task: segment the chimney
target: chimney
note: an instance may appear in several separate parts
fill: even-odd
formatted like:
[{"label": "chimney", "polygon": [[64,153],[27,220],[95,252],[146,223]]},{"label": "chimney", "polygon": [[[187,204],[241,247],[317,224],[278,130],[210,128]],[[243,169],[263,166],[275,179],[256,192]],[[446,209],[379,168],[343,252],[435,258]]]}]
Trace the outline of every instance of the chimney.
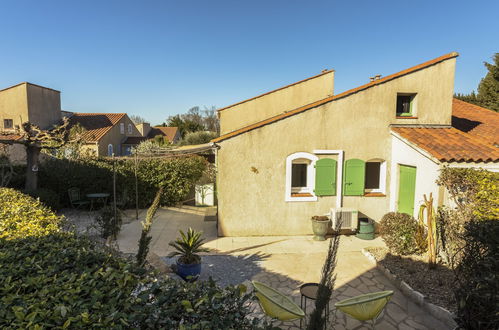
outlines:
[{"label": "chimney", "polygon": [[375,80],[375,77],[371,77],[369,78],[371,83],[372,82]]},{"label": "chimney", "polygon": [[375,74],[375,80],[379,80],[381,78],[381,74],[377,74],[376,76]]},{"label": "chimney", "polygon": [[149,133],[151,129],[150,124],[145,122],[144,123],[138,124],[137,123],[136,127],[141,134],[142,137],[146,137]]}]

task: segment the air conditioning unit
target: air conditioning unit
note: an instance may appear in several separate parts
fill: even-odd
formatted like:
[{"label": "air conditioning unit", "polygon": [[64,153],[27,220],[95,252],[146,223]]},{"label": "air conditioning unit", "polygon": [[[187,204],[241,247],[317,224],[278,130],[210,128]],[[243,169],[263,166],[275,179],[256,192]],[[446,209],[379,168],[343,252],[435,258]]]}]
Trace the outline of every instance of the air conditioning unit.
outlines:
[{"label": "air conditioning unit", "polygon": [[358,217],[358,211],[356,210],[344,208],[336,209],[331,208],[331,216],[333,229],[335,229],[338,223],[342,223],[340,229],[349,229],[353,231],[357,231],[358,227],[359,218]]}]

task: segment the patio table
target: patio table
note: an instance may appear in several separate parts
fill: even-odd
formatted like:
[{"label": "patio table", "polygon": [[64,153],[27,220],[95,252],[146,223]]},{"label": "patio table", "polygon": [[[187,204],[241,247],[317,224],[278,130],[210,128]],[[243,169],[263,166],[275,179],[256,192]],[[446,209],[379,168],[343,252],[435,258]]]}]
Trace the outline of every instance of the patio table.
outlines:
[{"label": "patio table", "polygon": [[92,211],[94,202],[99,203],[97,202],[102,202],[102,203],[104,207],[107,203],[107,198],[111,195],[108,193],[89,193],[91,194],[86,194],[86,196],[90,201],[91,202],[90,211],[91,209]]}]

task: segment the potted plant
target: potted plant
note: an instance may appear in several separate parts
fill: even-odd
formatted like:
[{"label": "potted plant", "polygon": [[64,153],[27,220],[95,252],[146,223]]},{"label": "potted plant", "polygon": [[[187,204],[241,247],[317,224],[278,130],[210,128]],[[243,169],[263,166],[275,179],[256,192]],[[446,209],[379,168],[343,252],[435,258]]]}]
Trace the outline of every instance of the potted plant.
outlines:
[{"label": "potted plant", "polygon": [[325,240],[325,236],[328,230],[330,221],[329,217],[325,216],[314,216],[311,218],[312,224],[312,228],[314,235],[313,239],[319,241],[323,241]]},{"label": "potted plant", "polygon": [[198,253],[210,251],[209,249],[201,247],[205,239],[201,238],[202,232],[197,232],[190,228],[189,228],[186,234],[181,230],[179,231],[181,236],[174,241],[170,242],[169,245],[173,247],[176,251],[171,252],[168,257],[179,256],[176,262],[177,268],[176,273],[186,281],[195,281],[201,272],[201,258]]}]

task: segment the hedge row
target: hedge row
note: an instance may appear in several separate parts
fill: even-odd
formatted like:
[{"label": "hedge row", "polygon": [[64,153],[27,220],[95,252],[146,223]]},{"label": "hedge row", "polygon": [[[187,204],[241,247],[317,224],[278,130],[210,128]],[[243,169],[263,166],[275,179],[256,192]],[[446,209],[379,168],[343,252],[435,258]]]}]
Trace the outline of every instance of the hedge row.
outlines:
[{"label": "hedge row", "polygon": [[[138,183],[139,207],[144,208],[151,204],[160,185],[164,185],[164,193],[161,201],[161,205],[174,205],[185,198],[194,184],[201,176],[206,165],[204,158],[196,156],[183,157],[159,159],[160,158],[142,159],[138,161]],[[113,165],[111,159],[94,159],[90,158],[78,160],[52,159],[46,161],[40,166],[39,179],[39,187],[57,192],[63,205],[69,206],[68,189],[74,187],[80,188],[82,194],[101,192],[113,193]],[[135,207],[135,167],[133,159],[115,159],[118,204],[123,207]]]},{"label": "hedge row", "polygon": [[9,239],[16,239],[31,236],[42,236],[58,232],[62,221],[60,217],[56,216],[52,211],[38,200],[28,195],[23,194],[16,190],[8,188],[0,188],[0,238]]},{"label": "hedge row", "polygon": [[219,288],[213,281],[194,283],[187,283],[159,278],[148,270],[136,267],[134,263],[91,241],[59,230],[61,219],[35,199],[12,189],[0,188],[0,226],[2,234],[0,238],[0,329],[50,329],[54,328],[91,329],[248,329],[260,328],[259,320],[249,320],[248,301],[253,298],[238,287]]}]

